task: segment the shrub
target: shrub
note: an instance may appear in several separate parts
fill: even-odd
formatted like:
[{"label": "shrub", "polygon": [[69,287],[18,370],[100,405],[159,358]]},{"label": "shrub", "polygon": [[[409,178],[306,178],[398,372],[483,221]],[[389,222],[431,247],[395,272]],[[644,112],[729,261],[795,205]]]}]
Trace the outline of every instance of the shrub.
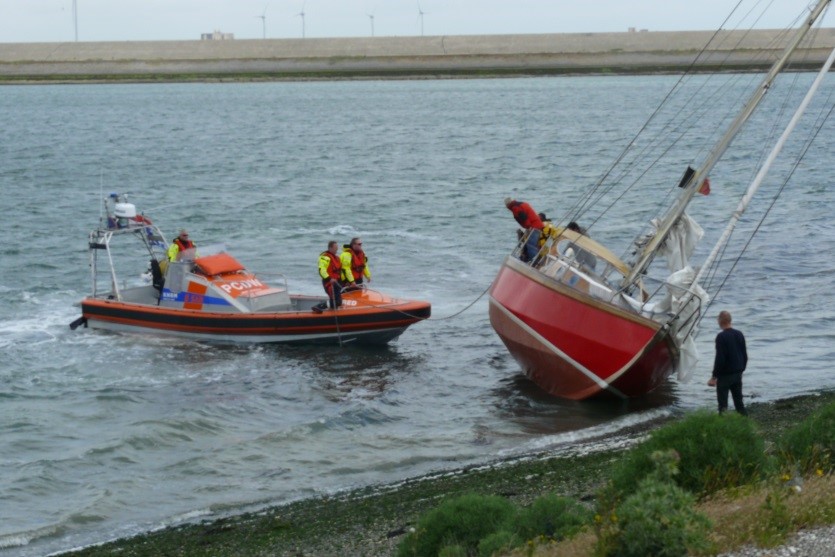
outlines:
[{"label": "shrub", "polygon": [[678,473],[674,479],[677,485],[697,495],[705,495],[727,487],[737,486],[761,478],[768,468],[768,460],[765,453],[763,440],[757,433],[752,421],[737,414],[718,414],[706,411],[698,411],[679,422],[671,424],[653,432],[649,439],[628,452],[624,459],[612,471],[610,491],[605,497],[615,501],[631,494],[642,479],[656,469],[650,455],[657,451],[675,450],[680,458]]},{"label": "shrub", "polygon": [[[398,555],[402,557],[413,556],[436,557],[445,546],[460,546],[468,554],[476,554],[480,540],[495,532],[499,531],[512,522],[515,514],[515,506],[501,497],[468,494],[444,501],[439,506],[425,514],[419,521],[415,531],[407,536],[398,547]],[[448,550],[455,551],[454,547]]]},{"label": "shrub", "polygon": [[559,496],[555,494],[549,494],[538,498],[529,506],[521,511],[517,517],[516,526],[518,534],[524,541],[541,536],[557,541],[570,537],[578,532],[586,525],[591,523],[592,512],[584,507],[580,503],[569,498]]},{"label": "shrub", "polygon": [[695,497],[674,484],[653,478],[648,478],[641,481],[636,492],[626,498],[610,517],[608,525],[601,529],[598,539],[598,553],[610,557],[643,557],[650,555],[657,557],[678,557],[693,552],[707,551],[710,546],[708,538],[711,524],[705,516],[695,511]]},{"label": "shrub", "polygon": [[448,545],[450,546],[445,546],[438,552],[437,557],[468,557],[468,553],[464,547],[460,545]]},{"label": "shrub", "polygon": [[768,493],[757,514],[759,519],[754,532],[754,538],[759,547],[774,547],[784,542],[792,527],[791,513],[786,503],[786,492],[781,488]]},{"label": "shrub", "polygon": [[487,536],[480,541],[478,545],[478,555],[481,557],[491,557],[496,554],[502,554],[507,553],[514,548],[521,545],[525,542],[515,534],[507,530],[502,530],[494,533]]},{"label": "shrub", "polygon": [[795,470],[801,474],[812,474],[819,470],[829,474],[835,471],[835,419],[835,404],[830,404],[819,409],[794,427],[784,433],[778,443],[778,452],[782,459],[785,466]]}]

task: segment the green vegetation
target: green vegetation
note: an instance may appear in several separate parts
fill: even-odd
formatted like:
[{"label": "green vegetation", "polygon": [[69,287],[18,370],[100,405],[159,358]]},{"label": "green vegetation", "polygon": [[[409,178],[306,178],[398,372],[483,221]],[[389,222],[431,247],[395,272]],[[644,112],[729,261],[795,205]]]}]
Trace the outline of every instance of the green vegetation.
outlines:
[{"label": "green vegetation", "polygon": [[505,498],[473,494],[449,499],[422,517],[417,526],[399,545],[398,557],[434,557],[441,554],[456,555],[460,550],[465,555],[491,556],[498,552],[505,552],[524,544],[526,540],[558,541],[574,535],[591,523],[591,511],[574,500],[553,494],[542,496],[525,508],[518,509]]},{"label": "green vegetation", "polygon": [[[736,414],[721,414],[699,411],[653,432],[648,439],[627,452],[624,458],[612,468],[610,479],[598,494],[594,528],[596,539],[586,541],[586,552],[599,557],[620,557],[706,555],[713,551],[715,542],[711,540],[712,522],[697,506],[699,500],[719,492],[730,493],[748,490],[765,494],[755,513],[759,518],[742,541],[768,547],[782,543],[791,532],[804,525],[821,521],[832,514],[835,504],[823,505],[820,515],[796,512],[802,507],[789,504],[788,498],[802,490],[803,477],[783,475],[780,483],[771,486],[767,479],[776,477],[777,458],[766,455],[765,444],[753,421]],[[559,505],[550,504],[551,512],[535,504],[520,513],[529,516],[528,528],[523,529],[504,518],[478,531],[471,531],[472,537],[460,544],[459,536],[446,538],[448,543],[437,544],[425,553],[405,551],[418,536],[429,536],[443,540],[449,522],[421,522],[421,530],[403,540],[400,555],[435,555],[445,545],[455,546],[470,555],[490,555],[522,546],[557,541],[583,530],[584,520],[567,522],[566,536],[554,536],[560,530],[559,519],[564,514],[582,517],[581,513],[564,513],[570,505],[561,501]],[[782,466],[802,464],[803,469],[824,476],[824,467],[831,467],[832,442],[835,431],[835,402],[831,402],[779,437],[777,444]]]},{"label": "green vegetation", "polygon": [[592,516],[591,511],[572,499],[554,494],[547,494],[535,500],[532,504],[520,511],[515,524],[516,535],[524,539],[532,539],[538,536],[548,540],[560,540],[570,537],[580,531],[585,525],[590,524]]},{"label": "green vegetation", "polygon": [[451,553],[463,549],[466,554],[476,554],[481,539],[504,529],[513,522],[514,506],[506,498],[473,494],[468,494],[455,498],[449,499],[422,517],[415,530],[406,537],[399,547],[398,557],[434,557],[448,546]]},{"label": "green vegetation", "polygon": [[610,557],[677,556],[706,551],[710,546],[708,535],[712,525],[706,517],[695,509],[696,497],[672,483],[648,478],[640,482],[637,490],[611,513],[605,527],[599,528],[596,548],[599,555]]},{"label": "green vegetation", "polygon": [[[547,454],[405,481],[395,486],[370,487],[333,497],[309,499],[259,513],[170,528],[77,551],[72,554],[88,556],[227,555],[393,555],[413,531],[418,533],[422,518],[446,501],[468,495],[504,498],[515,509],[512,520],[481,539],[474,548],[459,540],[441,549],[443,555],[488,555],[513,550],[519,555],[601,557],[598,534],[605,525],[608,534],[636,544],[649,542],[631,534],[630,524],[637,524],[646,514],[664,509],[665,516],[676,516],[669,527],[648,539],[666,535],[693,548],[701,547],[699,533],[706,517],[714,524],[709,533],[710,552],[728,551],[745,544],[776,545],[799,529],[835,523],[835,475],[818,468],[807,478],[775,470],[794,470],[782,448],[793,431],[807,426],[806,421],[829,415],[835,403],[835,392],[749,406],[751,427],[768,448],[765,465],[750,475],[751,481],[707,494],[683,488],[680,482],[690,464],[677,447],[678,458],[660,446],[650,452],[642,486],[635,477],[629,495],[603,500],[606,483],[632,454],[618,450],[570,457],[554,457]],[[531,515],[573,516],[576,507],[582,516],[560,527],[548,518],[538,525]],[[733,414],[722,417],[728,427],[747,437],[751,433]],[[610,526],[612,513],[601,512],[605,504],[624,527],[618,531]],[[671,428],[687,420],[711,419],[698,414],[669,422]],[[596,506],[598,518],[588,519],[591,507]],[[819,439],[828,432],[823,428],[811,438]],[[660,432],[661,422],[645,426]],[[743,477],[717,473],[716,477]],[[702,446],[704,454],[716,449]],[[741,462],[757,461],[746,456]],[[714,486],[713,480],[700,485]],[[641,502],[652,499],[652,506]]]},{"label": "green vegetation", "polygon": [[639,480],[654,470],[653,453],[660,450],[675,450],[679,457],[678,473],[674,480],[679,487],[699,495],[707,494],[759,480],[769,469],[769,461],[765,453],[764,441],[758,432],[754,422],[735,413],[720,415],[714,412],[699,411],[678,422],[653,432],[648,440],[628,453],[615,469],[611,480],[614,497],[624,497],[636,489]]},{"label": "green vegetation", "polygon": [[824,473],[830,474],[835,472],[835,430],[835,404],[824,407],[815,412],[805,420],[786,432],[780,440],[779,445],[779,452],[784,466],[801,474],[811,474],[820,470]]}]

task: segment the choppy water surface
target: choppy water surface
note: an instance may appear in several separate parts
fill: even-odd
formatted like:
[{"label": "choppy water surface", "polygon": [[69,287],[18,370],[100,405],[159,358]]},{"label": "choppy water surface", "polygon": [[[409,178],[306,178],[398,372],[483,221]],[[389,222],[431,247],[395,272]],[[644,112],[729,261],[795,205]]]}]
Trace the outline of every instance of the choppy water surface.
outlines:
[{"label": "choppy water surface", "polygon": [[[698,381],[685,385],[674,382],[645,399],[621,404],[564,402],[545,397],[522,376],[489,325],[484,292],[515,239],[515,225],[501,200],[513,194],[554,215],[599,175],[673,83],[674,77],[592,77],[456,81],[4,87],[0,93],[0,351],[0,555],[38,555],[195,518],[212,516],[542,449],[562,450],[578,439],[671,412],[713,405],[712,392],[702,384],[709,373],[713,322],[707,319],[699,342],[703,355]],[[68,329],[89,286],[85,235],[98,219],[100,193],[122,191],[170,234],[183,225],[198,243],[221,241],[254,271],[285,273],[294,291],[319,293],[315,264],[328,239],[361,235],[371,260],[374,286],[396,295],[431,300],[434,319],[414,326],[388,348],[219,347],[147,336],[127,336]],[[835,335],[833,190],[829,186],[835,139],[829,124],[718,299],[748,336],[752,360],[745,390],[761,401],[834,386],[830,365]],[[730,170],[713,176],[713,193],[691,211],[715,240],[743,185]],[[601,238],[627,227],[622,221],[594,229]],[[823,99],[835,85],[829,77]]]}]

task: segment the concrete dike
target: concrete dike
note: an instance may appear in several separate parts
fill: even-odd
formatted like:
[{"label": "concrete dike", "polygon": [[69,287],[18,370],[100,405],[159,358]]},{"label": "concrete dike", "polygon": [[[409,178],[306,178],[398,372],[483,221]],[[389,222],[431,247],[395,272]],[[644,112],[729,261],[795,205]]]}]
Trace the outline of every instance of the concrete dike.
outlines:
[{"label": "concrete dike", "polygon": [[[463,77],[518,75],[673,73],[692,67],[697,71],[729,70],[758,71],[770,66],[790,37],[782,30],[747,31],[718,31],[593,33],[512,35],[339,38],[116,42],[0,43],[0,83],[51,82],[237,80]],[[811,45],[794,53],[793,68],[806,71],[822,64],[835,45],[835,28],[814,31]],[[701,52],[715,34],[710,48]]]}]

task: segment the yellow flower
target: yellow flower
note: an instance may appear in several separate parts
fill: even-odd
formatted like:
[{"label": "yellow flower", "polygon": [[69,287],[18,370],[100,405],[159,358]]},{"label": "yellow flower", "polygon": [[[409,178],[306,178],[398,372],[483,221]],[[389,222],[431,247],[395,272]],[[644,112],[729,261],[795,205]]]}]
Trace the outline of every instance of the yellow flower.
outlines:
[{"label": "yellow flower", "polygon": [[789,481],[791,478],[792,477],[788,474],[783,474],[781,477],[782,481]]},{"label": "yellow flower", "polygon": [[816,470],[816,474],[818,477],[822,477],[824,474],[823,470],[822,469],[818,469]]}]

